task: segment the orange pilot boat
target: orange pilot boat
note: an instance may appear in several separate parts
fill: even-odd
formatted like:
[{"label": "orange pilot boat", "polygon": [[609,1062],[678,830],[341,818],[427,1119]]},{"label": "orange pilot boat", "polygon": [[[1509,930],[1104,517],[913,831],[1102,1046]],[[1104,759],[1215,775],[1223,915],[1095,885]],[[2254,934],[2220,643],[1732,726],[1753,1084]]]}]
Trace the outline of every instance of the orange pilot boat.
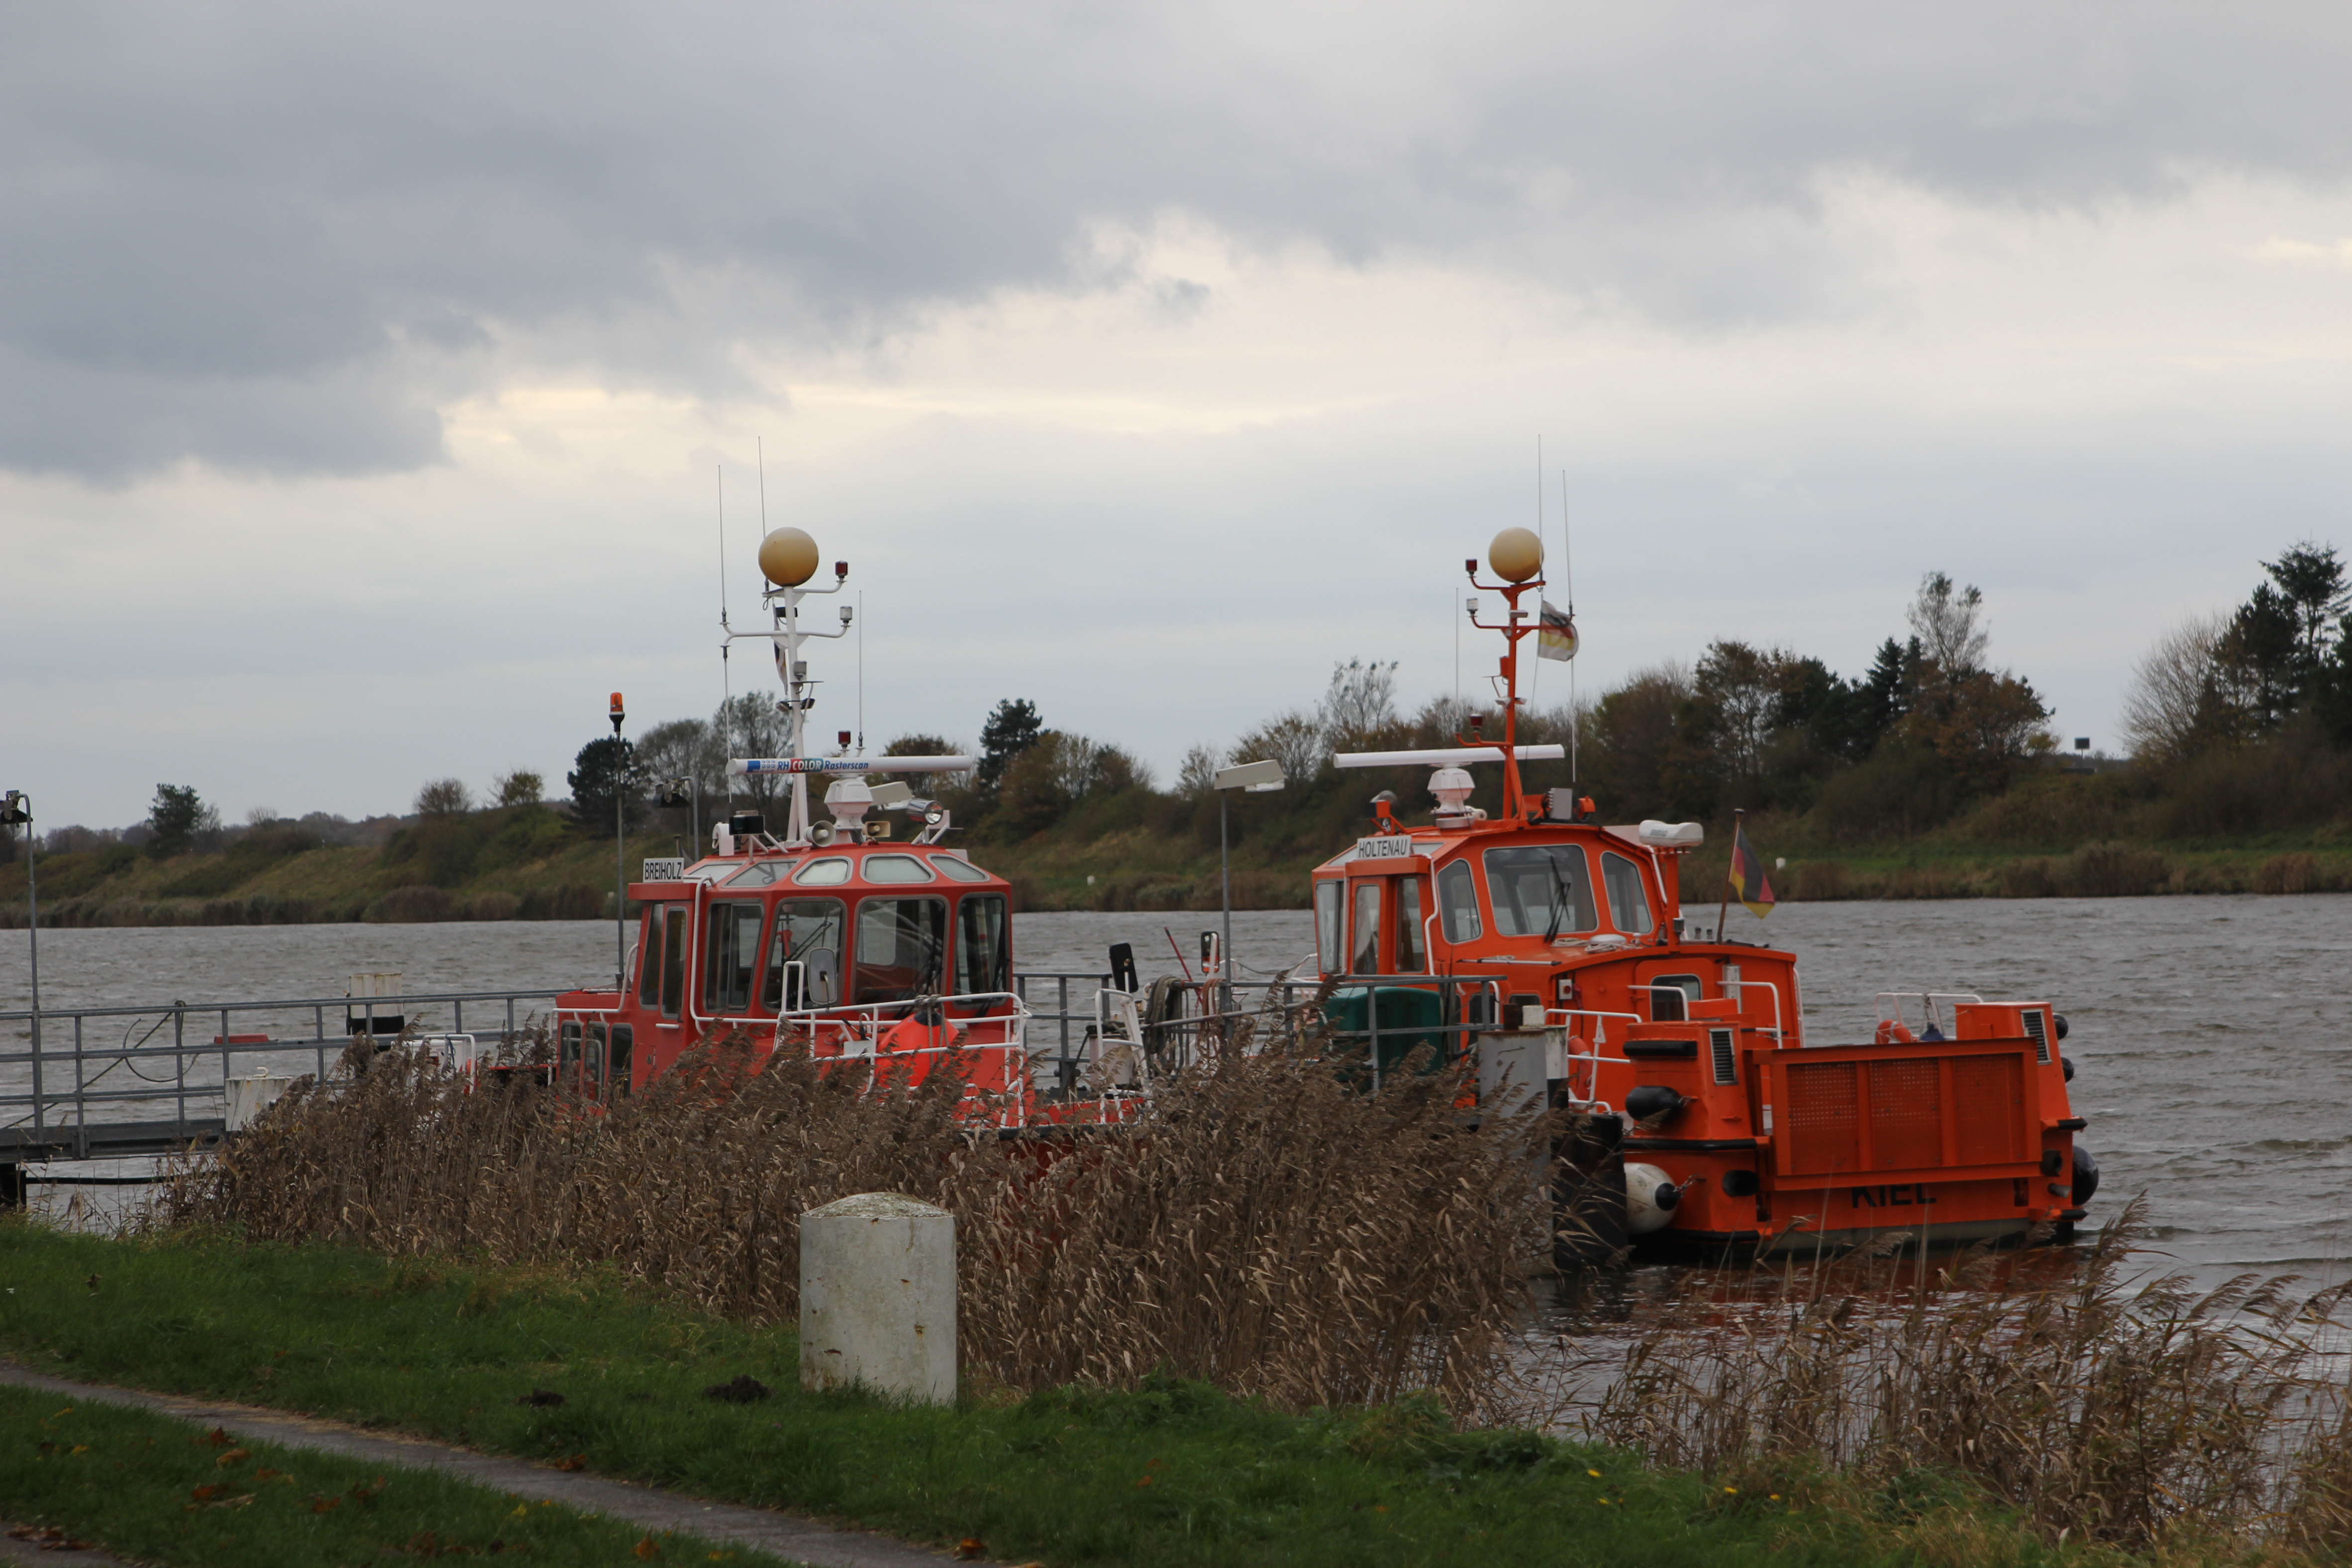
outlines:
[{"label": "orange pilot boat", "polygon": [[[807,641],[845,635],[849,610],[830,632],[802,625],[805,601],[842,591],[849,568],[836,562],[832,584],[811,587],[819,560],[814,542],[796,529],[775,530],[761,544],[767,627],[727,637],[770,642],[783,687],[791,747],[786,757],[730,759],[730,776],[782,774],[787,781],[785,821],[772,826],[759,812],[738,812],[712,827],[706,854],[646,865],[646,879],[627,888],[640,912],[616,989],[565,992],[557,1001],[557,1082],[592,1100],[628,1094],[659,1078],[696,1046],[740,1036],[763,1054],[787,1042],[821,1058],[870,1061],[880,1077],[917,1085],[951,1058],[975,1121],[1017,1126],[1035,1110],[1024,1037],[1030,1013],[1013,987],[1009,884],[940,842],[950,826],[949,813],[900,781],[870,784],[869,774],[932,775],[973,768],[972,756],[856,756],[845,731],[833,755],[809,756],[805,739],[814,688],[802,654]],[[827,821],[812,816],[811,780],[824,779]],[[911,839],[893,839],[889,811],[911,817]]]},{"label": "orange pilot boat", "polygon": [[[2057,1047],[2066,1027],[2046,1001],[1988,1001],[1971,994],[1885,993],[1874,1038],[1851,1045],[1807,1039],[1794,954],[1690,930],[1681,917],[1680,862],[1704,840],[1699,824],[1604,825],[1572,790],[1526,791],[1519,764],[1560,757],[1561,748],[1517,744],[1520,641],[1539,627],[1522,599],[1541,587],[1542,544],[1526,529],[1498,534],[1488,558],[1498,583],[1471,582],[1508,605],[1500,632],[1501,744],[1339,756],[1340,768],[1432,767],[1430,820],[1407,824],[1386,794],[1374,802],[1374,830],[1314,872],[1315,928],[1330,1023],[1369,1045],[1371,1073],[1476,1068],[1481,1104],[1498,1109],[1536,1097],[1579,1112],[1561,1169],[1561,1262],[1593,1261],[1634,1247],[1751,1254],[1858,1246],[1904,1231],[1929,1245],[2067,1234],[2098,1184]],[[1500,811],[1492,816],[1471,805],[1472,767],[1500,767]]]},{"label": "orange pilot boat", "polygon": [[[1501,744],[1339,756],[1341,768],[1431,766],[1429,822],[1407,823],[1385,792],[1374,804],[1374,830],[1313,873],[1319,1001],[1267,1003],[1255,1029],[1233,1028],[1226,956],[1212,933],[1198,981],[1143,984],[1118,948],[1080,1060],[1029,1053],[1030,1012],[1014,984],[1009,884],[943,843],[950,815],[901,781],[871,784],[869,775],[932,775],[973,768],[971,756],[862,756],[844,731],[833,755],[809,756],[804,736],[814,696],[801,652],[808,639],[843,636],[802,626],[803,604],[846,584],[846,563],[817,588],[815,543],[786,528],[761,543],[769,626],[728,637],[770,641],[785,692],[789,755],[730,760],[730,774],[787,777],[784,821],[735,812],[692,860],[651,861],[627,894],[639,911],[615,989],[568,991],[558,999],[556,1084],[593,1103],[644,1089],[696,1047],[732,1037],[874,1069],[877,1080],[919,1084],[943,1069],[961,1079],[964,1117],[1003,1131],[1122,1126],[1197,1053],[1303,1038],[1301,1013],[1320,1008],[1332,1067],[1377,1092],[1384,1074],[1452,1072],[1473,1121],[1538,1104],[1561,1110],[1570,1131],[1557,1164],[1556,1258],[1564,1266],[1612,1259],[1630,1246],[1744,1252],[1851,1246],[1906,1231],[1931,1243],[2016,1239],[2079,1221],[2098,1178],[2068,1102],[2062,1021],[2047,1003],[1887,993],[1875,1039],[1848,1046],[1807,1043],[1792,954],[1692,932],[1680,916],[1680,863],[1704,838],[1697,824],[1602,825],[1573,790],[1526,791],[1518,764],[1560,757],[1560,747],[1517,744],[1518,644],[1538,627],[1520,600],[1540,587],[1541,544],[1524,529],[1498,535],[1490,558],[1504,599]],[[1501,767],[1499,814],[1472,806],[1473,766]],[[810,810],[811,780],[827,780],[821,821]],[[910,816],[911,837],[893,838],[888,812]]]}]

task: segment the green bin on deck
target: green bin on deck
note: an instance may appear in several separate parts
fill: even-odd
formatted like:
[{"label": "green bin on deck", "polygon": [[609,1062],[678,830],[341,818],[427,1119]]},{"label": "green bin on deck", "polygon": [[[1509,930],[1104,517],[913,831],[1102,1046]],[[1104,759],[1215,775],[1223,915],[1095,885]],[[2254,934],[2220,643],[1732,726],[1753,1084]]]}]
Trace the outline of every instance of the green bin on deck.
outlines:
[{"label": "green bin on deck", "polygon": [[1438,1071],[1455,1052],[1449,1049],[1448,1036],[1444,1030],[1444,999],[1438,991],[1402,985],[1338,987],[1325,1000],[1325,1022],[1348,1045],[1370,1044],[1371,1016],[1376,1011],[1380,1032],[1377,1043],[1379,1071],[1385,1075],[1403,1070],[1416,1048],[1429,1047],[1416,1070],[1424,1075]]}]

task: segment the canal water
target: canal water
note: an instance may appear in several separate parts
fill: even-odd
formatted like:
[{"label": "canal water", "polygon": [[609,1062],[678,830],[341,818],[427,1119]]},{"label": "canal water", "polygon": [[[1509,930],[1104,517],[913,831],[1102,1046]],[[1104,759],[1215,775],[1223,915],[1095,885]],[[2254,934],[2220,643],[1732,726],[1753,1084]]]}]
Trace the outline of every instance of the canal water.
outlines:
[{"label": "canal water", "polygon": [[[2250,1268],[2336,1278],[2352,1247],[2352,897],[2243,897],[1783,904],[1763,923],[1734,910],[1729,934],[1790,949],[1799,955],[1808,1041],[1818,1045],[1867,1039],[1879,991],[1948,990],[2053,1002],[2073,1025],[2063,1049],[2079,1068],[2072,1092],[2105,1177],[2094,1221],[2145,1192],[2160,1248],[2203,1280]],[[594,921],[45,931],[40,935],[42,1003],[48,1008],[341,996],[352,973],[398,970],[412,994],[610,984],[614,928]],[[1197,963],[1200,934],[1216,916],[1085,912],[1016,916],[1014,950],[1021,971],[1100,974],[1109,943],[1129,942],[1146,978]],[[1267,976],[1295,965],[1313,949],[1305,911],[1247,911],[1234,915],[1234,956],[1244,975]],[[26,931],[0,931],[0,1012],[28,1007]],[[0,1065],[0,1092],[24,1093],[26,1068]],[[26,1049],[24,1025],[0,1027],[0,1052]],[[1073,1000],[1082,1002],[1092,982],[1072,981]]]}]

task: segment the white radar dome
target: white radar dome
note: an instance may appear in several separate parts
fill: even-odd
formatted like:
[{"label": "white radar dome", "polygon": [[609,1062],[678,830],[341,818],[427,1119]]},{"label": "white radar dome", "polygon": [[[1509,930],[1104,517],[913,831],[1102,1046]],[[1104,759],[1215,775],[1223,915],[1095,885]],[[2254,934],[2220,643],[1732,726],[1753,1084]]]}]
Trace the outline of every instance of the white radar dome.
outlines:
[{"label": "white radar dome", "polygon": [[758,552],[759,566],[767,579],[780,587],[794,587],[803,584],[814,575],[819,563],[818,545],[809,534],[798,528],[785,527],[774,530],[762,540]]},{"label": "white radar dome", "polygon": [[1513,583],[1524,582],[1540,571],[1544,557],[1543,542],[1533,531],[1522,527],[1509,527],[1498,532],[1490,542],[1488,559],[1491,567],[1501,578]]}]

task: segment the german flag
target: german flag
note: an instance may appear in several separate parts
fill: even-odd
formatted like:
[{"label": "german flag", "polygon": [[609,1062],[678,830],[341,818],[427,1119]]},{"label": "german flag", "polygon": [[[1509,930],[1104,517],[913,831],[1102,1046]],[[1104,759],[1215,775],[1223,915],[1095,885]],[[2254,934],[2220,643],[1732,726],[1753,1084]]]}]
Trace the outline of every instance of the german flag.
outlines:
[{"label": "german flag", "polygon": [[1540,602],[1538,654],[1539,658],[1565,661],[1573,660],[1579,649],[1579,636],[1570,612],[1563,612],[1547,600]]},{"label": "german flag", "polygon": [[1759,918],[1767,917],[1776,901],[1776,896],[1769,881],[1761,860],[1745,837],[1743,828],[1736,824],[1728,876],[1731,890],[1750,912]]}]

